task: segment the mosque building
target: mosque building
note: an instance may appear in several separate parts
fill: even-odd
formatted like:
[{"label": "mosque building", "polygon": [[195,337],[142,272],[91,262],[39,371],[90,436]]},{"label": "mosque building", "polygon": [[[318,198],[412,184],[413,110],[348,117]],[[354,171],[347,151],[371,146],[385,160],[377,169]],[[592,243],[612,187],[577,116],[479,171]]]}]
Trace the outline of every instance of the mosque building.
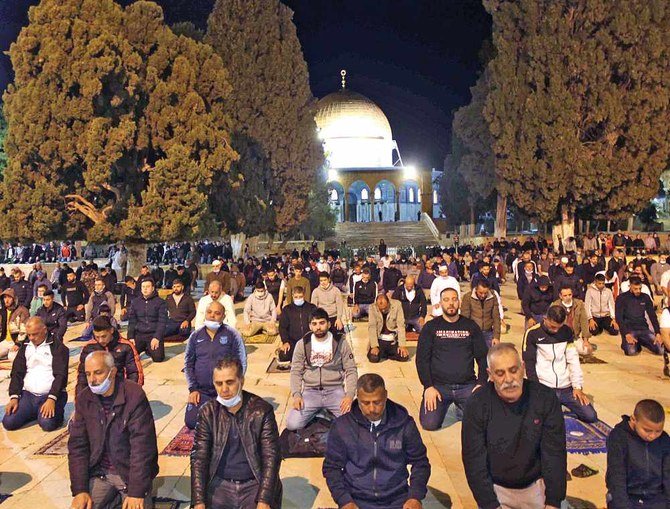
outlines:
[{"label": "mosque building", "polygon": [[437,202],[437,193],[433,186],[434,176],[430,169],[421,169],[403,164],[397,144],[393,137],[389,121],[379,106],[366,97],[346,88],[346,71],[342,70],[342,89],[323,97],[318,103],[315,118],[319,137],[323,143],[325,155],[331,206],[336,212],[338,222],[417,221],[423,211],[432,219],[434,206]]}]

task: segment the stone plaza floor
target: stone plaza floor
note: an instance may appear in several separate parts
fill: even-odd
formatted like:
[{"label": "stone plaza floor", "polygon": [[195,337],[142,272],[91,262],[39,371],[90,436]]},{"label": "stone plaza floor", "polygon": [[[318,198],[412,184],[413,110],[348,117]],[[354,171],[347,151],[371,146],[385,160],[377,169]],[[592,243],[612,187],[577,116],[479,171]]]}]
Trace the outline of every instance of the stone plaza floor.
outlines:
[{"label": "stone plaza floor", "polygon": [[[44,456],[35,453],[66,429],[43,433],[35,423],[25,428],[14,432],[0,431],[0,493],[13,495],[1,503],[2,508],[69,509],[71,499],[66,455]],[[625,358],[619,347],[619,338],[601,335],[592,341],[599,346],[595,356],[606,363],[584,365],[585,390],[593,399],[600,418],[613,427],[623,413],[629,414],[637,401],[645,397],[657,398],[665,407],[670,407],[667,391],[670,381],[662,377],[662,359],[645,352],[634,358]],[[424,508],[476,508],[466,481],[461,460],[460,424],[452,419],[449,426],[437,432],[422,432],[432,467],[428,494],[424,502]],[[173,344],[166,347],[168,361],[156,365],[144,356],[145,388],[153,409],[158,436],[158,448],[161,452],[183,426],[183,418],[188,392],[183,374],[184,344]],[[385,378],[391,399],[405,406],[417,421],[422,392],[413,359],[415,348],[410,342],[411,361],[404,364],[388,361],[373,366],[366,360],[367,324],[359,321],[353,335],[359,374],[375,371]],[[322,459],[287,459],[281,466],[284,495],[283,508],[335,508],[321,473]],[[274,344],[248,345],[249,365],[244,389],[262,396],[274,405],[280,430],[284,428],[290,398],[287,373],[269,374],[265,371],[273,358]],[[582,463],[600,471],[597,475],[584,479],[573,478],[568,484],[568,504],[573,507],[588,508],[605,507],[605,454],[568,454],[568,470]],[[160,472],[154,483],[155,495],[184,501],[179,507],[189,507],[190,479],[189,458],[160,455]],[[503,299],[511,329],[501,339],[522,345],[523,321],[513,285],[509,283],[503,287]],[[71,350],[70,400],[66,410],[66,418],[71,414],[76,364],[81,343],[66,340]],[[0,394],[1,414],[8,399],[9,370],[0,371]],[[78,331],[75,327],[66,338],[74,337]],[[237,304],[237,312],[241,313],[241,304]]]}]

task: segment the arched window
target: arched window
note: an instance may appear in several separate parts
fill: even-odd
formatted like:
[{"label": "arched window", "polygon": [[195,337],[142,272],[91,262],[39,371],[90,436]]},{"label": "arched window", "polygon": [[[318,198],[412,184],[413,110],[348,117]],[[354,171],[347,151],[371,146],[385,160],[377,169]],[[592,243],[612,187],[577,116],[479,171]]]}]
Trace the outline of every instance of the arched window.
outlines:
[{"label": "arched window", "polygon": [[332,189],[330,195],[330,200],[334,202],[335,202],[339,201],[339,197],[338,193],[336,189]]},{"label": "arched window", "polygon": [[421,193],[417,191],[417,202],[420,203],[421,203]]},{"label": "arched window", "polygon": [[415,193],[413,188],[409,188],[408,191],[408,202],[410,203],[414,203],[415,199]]},{"label": "arched window", "polygon": [[374,193],[374,199],[377,200],[381,200],[382,198],[382,193],[380,188],[378,187],[376,187]]},{"label": "arched window", "polygon": [[438,203],[438,198],[437,191],[434,190],[433,193],[433,203],[436,204]]},{"label": "arched window", "polygon": [[368,200],[369,198],[369,193],[366,187],[361,190],[361,200]]}]

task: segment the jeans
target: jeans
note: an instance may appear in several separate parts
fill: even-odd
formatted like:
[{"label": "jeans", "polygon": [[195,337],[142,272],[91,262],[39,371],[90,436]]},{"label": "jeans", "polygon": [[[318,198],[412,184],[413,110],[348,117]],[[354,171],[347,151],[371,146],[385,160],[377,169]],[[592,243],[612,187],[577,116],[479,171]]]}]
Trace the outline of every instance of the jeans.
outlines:
[{"label": "jeans", "polygon": [[[120,509],[127,496],[126,486],[121,477],[116,474],[106,474],[106,475],[91,476],[89,483],[89,493],[93,502],[92,509]],[[153,499],[150,492],[144,499],[144,509],[153,509]]]},{"label": "jeans", "polygon": [[518,489],[507,488],[494,484],[494,491],[498,499],[500,508],[505,509],[543,509],[545,506],[545,485],[543,479],[539,479],[530,485],[524,488]]},{"label": "jeans", "polygon": [[482,331],[482,334],[488,348],[491,348],[492,344],[493,336],[493,330],[489,330],[491,331]]},{"label": "jeans", "polygon": [[419,418],[421,425],[425,430],[432,431],[439,429],[442,425],[449,407],[453,403],[462,410],[463,407],[470,396],[476,384],[474,382],[463,384],[456,384],[434,385],[439,392],[443,401],[437,400],[437,405],[435,410],[427,412],[425,408],[425,397],[422,399]]},{"label": "jeans", "polygon": [[633,356],[638,355],[641,351],[643,346],[650,350],[651,353],[658,355],[662,354],[664,350],[662,345],[658,345],[654,343],[655,335],[651,330],[644,330],[642,331],[632,331],[630,332],[637,341],[635,344],[630,344],[626,341],[625,334],[621,333],[622,340],[621,347],[626,356]]},{"label": "jeans", "polygon": [[369,312],[369,307],[373,304],[357,304],[358,310],[357,312],[352,312],[352,318],[360,318],[364,316],[368,316]]},{"label": "jeans", "polygon": [[561,404],[566,407],[575,414],[579,420],[589,423],[596,422],[598,419],[597,414],[591,403],[583,405],[573,396],[573,387],[566,387],[568,388],[555,389],[556,394]]},{"label": "jeans", "polygon": [[593,317],[593,318],[597,325],[595,329],[591,331],[592,335],[596,336],[603,332],[605,329],[610,335],[615,336],[618,334],[618,330],[613,327],[612,323],[612,319],[609,315],[604,317]]},{"label": "jeans", "polygon": [[406,326],[406,330],[409,331],[414,331],[418,333],[420,333],[423,327],[420,323],[420,321],[419,323],[420,317],[414,317],[416,318],[407,319],[405,320]]},{"label": "jeans", "polygon": [[[532,317],[535,322],[539,324],[542,323],[543,320],[545,315],[543,314],[532,314]],[[525,329],[528,329],[529,327],[528,323],[528,319],[526,319],[525,324]]]},{"label": "jeans", "polygon": [[168,319],[165,332],[164,337],[177,336],[187,339],[191,332],[191,327],[181,328],[181,322]]},{"label": "jeans", "polygon": [[217,396],[216,392],[210,393],[199,391],[200,395],[200,401],[198,405],[188,403],[186,408],[185,415],[185,425],[190,429],[195,429],[197,422],[198,414],[201,407],[206,403]]},{"label": "jeans", "polygon": [[314,417],[320,410],[327,409],[336,417],[341,416],[340,405],[342,400],[345,396],[344,390],[342,386],[334,386],[330,387],[324,387],[321,391],[317,388],[307,388],[302,391],[303,405],[303,410],[290,409],[286,419],[286,428],[290,430],[296,430],[304,428]]},{"label": "jeans", "polygon": [[23,389],[19,402],[18,409],[12,414],[6,413],[2,420],[4,428],[9,431],[18,429],[32,421],[37,420],[38,424],[43,431],[53,431],[61,426],[64,420],[64,411],[68,397],[66,392],[62,392],[56,400],[56,405],[54,417],[49,418],[43,418],[40,412],[41,406],[47,401],[48,394],[37,396]]},{"label": "jeans", "polygon": [[367,354],[368,360],[372,363],[377,363],[384,359],[388,359],[403,362],[408,361],[410,356],[402,358],[398,351],[399,346],[397,342],[391,342],[380,340],[378,342],[379,353],[375,355],[371,354],[371,349],[369,349]]},{"label": "jeans", "polygon": [[259,483],[254,479],[243,482],[219,479],[221,478],[215,476],[208,488],[208,502],[205,506],[209,509],[255,509],[257,506],[256,498],[259,490]]},{"label": "jeans", "polygon": [[154,350],[151,349],[151,342],[153,338],[153,335],[146,335],[138,333],[135,339],[135,346],[139,357],[144,351],[154,362],[163,362],[165,359],[164,342],[160,339],[158,347]]},{"label": "jeans", "polygon": [[[288,341],[290,347],[288,351],[284,353],[283,351],[279,350],[277,357],[279,363],[290,363],[292,360],[294,350],[297,343],[298,342]],[[280,343],[283,344],[283,341]]]}]

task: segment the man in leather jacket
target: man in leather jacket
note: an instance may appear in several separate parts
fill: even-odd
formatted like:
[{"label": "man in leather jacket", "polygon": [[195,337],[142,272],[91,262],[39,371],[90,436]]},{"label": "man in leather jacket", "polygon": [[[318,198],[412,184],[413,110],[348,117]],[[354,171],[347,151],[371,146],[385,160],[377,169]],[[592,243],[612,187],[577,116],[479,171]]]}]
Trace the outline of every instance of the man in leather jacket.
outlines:
[{"label": "man in leather jacket", "polygon": [[238,358],[224,356],[217,364],[213,372],[213,382],[218,396],[204,405],[199,412],[191,458],[191,503],[194,509],[277,509],[281,507],[282,487],[279,476],[280,460],[277,425],[272,406],[260,397],[242,390],[244,381],[242,364]]}]

